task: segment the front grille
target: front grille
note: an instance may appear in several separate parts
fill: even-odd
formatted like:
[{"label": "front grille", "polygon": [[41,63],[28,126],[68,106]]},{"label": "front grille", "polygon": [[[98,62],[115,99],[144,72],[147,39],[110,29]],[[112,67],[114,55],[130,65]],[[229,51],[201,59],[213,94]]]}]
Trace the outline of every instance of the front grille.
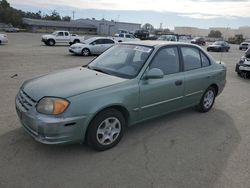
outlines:
[{"label": "front grille", "polygon": [[27,111],[36,104],[37,101],[36,101],[33,99],[26,93],[22,90],[20,90],[18,94],[17,99],[21,106]]}]

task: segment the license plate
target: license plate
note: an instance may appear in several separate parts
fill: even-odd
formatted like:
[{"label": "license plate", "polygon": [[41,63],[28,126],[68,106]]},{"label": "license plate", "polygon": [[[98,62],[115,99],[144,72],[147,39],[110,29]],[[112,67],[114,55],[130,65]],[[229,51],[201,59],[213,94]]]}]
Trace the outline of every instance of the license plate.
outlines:
[{"label": "license plate", "polygon": [[240,66],[239,69],[240,70],[250,71],[250,67],[248,67]]}]

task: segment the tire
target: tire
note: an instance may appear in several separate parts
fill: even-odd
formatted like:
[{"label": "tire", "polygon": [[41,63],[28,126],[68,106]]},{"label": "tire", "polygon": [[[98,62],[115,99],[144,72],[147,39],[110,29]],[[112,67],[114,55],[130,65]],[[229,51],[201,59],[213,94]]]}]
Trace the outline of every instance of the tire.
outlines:
[{"label": "tire", "polygon": [[0,44],[1,46],[2,42],[0,39]]},{"label": "tire", "polygon": [[48,43],[49,46],[54,46],[55,45],[55,41],[53,39],[49,39],[47,43]]},{"label": "tire", "polygon": [[95,150],[102,151],[109,149],[113,147],[118,144],[122,137],[125,129],[125,119],[121,112],[115,109],[108,109],[99,113],[91,122],[88,128],[87,135],[87,141],[88,145],[95,149]]},{"label": "tire", "polygon": [[215,88],[210,86],[205,92],[202,97],[199,104],[197,105],[197,109],[198,111],[203,113],[207,112],[212,108],[215,101],[216,95],[216,93]]},{"label": "tire", "polygon": [[82,51],[82,55],[84,56],[88,56],[91,55],[90,50],[86,48],[85,47]]}]

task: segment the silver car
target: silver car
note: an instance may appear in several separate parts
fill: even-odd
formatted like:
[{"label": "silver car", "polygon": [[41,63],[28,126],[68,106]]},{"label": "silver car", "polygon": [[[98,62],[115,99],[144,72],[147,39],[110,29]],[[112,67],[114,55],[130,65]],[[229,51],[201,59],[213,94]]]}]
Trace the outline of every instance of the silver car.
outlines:
[{"label": "silver car", "polygon": [[111,47],[115,44],[115,41],[113,39],[106,37],[95,37],[88,39],[82,42],[83,43],[78,43],[74,44],[69,47],[69,52],[78,55],[88,56],[91,55],[98,55],[102,53]]},{"label": "silver car", "polygon": [[250,46],[250,39],[248,39],[246,40],[239,45],[239,50],[247,50]]},{"label": "silver car", "polygon": [[8,39],[6,34],[0,34],[0,44],[4,44],[8,43]]}]

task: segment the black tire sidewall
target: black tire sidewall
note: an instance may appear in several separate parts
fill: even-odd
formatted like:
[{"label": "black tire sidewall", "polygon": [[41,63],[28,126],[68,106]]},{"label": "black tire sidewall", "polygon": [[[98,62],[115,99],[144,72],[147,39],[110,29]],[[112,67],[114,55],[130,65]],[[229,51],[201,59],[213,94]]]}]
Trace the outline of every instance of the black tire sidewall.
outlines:
[{"label": "black tire sidewall", "polygon": [[51,40],[48,40],[48,43],[50,46],[54,46],[55,45],[55,41],[53,39],[49,39]]},{"label": "black tire sidewall", "polygon": [[[82,55],[85,56],[90,56],[90,54],[91,54],[89,49],[85,48],[83,48],[82,51]],[[88,51],[88,55],[85,55],[84,52],[86,49]]]},{"label": "black tire sidewall", "polygon": [[[109,109],[105,110],[96,115],[95,117],[91,122],[88,128],[87,135],[87,142],[90,146],[99,151],[103,151],[109,149],[113,147],[119,143],[124,133],[126,122],[124,116],[123,117],[122,113],[115,109]],[[110,117],[114,117],[116,118],[120,121],[121,125],[121,130],[119,135],[117,139],[111,144],[107,145],[103,145],[99,143],[96,137],[96,134],[99,126],[103,120]]]},{"label": "black tire sidewall", "polygon": [[[202,97],[198,106],[198,110],[201,112],[206,112],[210,111],[210,110],[213,106],[215,101],[216,95],[216,93],[214,87],[209,87],[204,93]],[[213,102],[209,108],[205,108],[204,105],[204,101],[205,95],[206,95],[208,91],[213,91],[214,97]]]}]

